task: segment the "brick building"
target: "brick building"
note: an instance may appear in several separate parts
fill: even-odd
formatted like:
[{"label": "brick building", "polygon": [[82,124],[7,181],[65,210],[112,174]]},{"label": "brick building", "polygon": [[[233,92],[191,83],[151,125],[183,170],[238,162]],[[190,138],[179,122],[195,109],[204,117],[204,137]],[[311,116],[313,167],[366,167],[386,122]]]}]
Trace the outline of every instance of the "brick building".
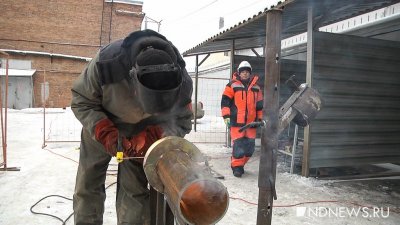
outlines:
[{"label": "brick building", "polygon": [[[47,107],[69,107],[71,99],[70,87],[72,83],[99,49],[111,41],[122,38],[133,31],[140,30],[144,15],[142,11],[143,1],[129,0],[66,0],[62,1],[48,0],[38,0],[32,1],[24,0],[0,1],[0,50],[8,54],[9,75],[8,86],[10,90],[8,94],[8,108],[42,107],[45,98]],[[6,64],[5,55],[0,54],[0,60],[1,87],[4,96],[5,81],[4,77]],[[18,99],[22,96],[28,99],[29,104],[21,104]]]}]

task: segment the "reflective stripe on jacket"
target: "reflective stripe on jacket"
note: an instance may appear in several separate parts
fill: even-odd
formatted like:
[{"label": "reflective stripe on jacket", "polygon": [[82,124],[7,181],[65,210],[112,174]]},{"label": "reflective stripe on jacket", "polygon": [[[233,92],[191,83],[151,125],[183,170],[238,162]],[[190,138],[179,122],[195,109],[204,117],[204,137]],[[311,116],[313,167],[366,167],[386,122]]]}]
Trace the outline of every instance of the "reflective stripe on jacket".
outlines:
[{"label": "reflective stripe on jacket", "polygon": [[[261,86],[257,85],[258,76],[253,74],[247,87],[238,79],[234,79],[226,85],[225,89],[222,96],[221,105],[221,111],[223,118],[230,118],[230,122],[232,127],[240,127],[252,122],[256,121],[258,119],[262,119],[263,95],[260,87]],[[237,77],[238,75],[236,71],[232,77]]]}]

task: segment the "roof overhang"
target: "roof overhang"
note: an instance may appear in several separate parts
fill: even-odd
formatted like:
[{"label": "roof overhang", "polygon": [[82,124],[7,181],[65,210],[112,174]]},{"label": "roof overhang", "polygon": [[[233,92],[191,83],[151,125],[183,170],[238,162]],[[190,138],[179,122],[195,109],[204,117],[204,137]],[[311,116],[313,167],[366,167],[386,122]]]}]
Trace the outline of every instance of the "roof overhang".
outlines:
[{"label": "roof overhang", "polygon": [[[33,75],[36,71],[35,69],[25,69],[27,70],[19,69],[8,69],[8,71],[8,76],[17,77],[32,77]],[[4,68],[0,68],[0,76],[5,76],[7,73],[6,69]]]},{"label": "roof overhang", "polygon": [[[271,9],[279,9],[283,10],[282,21],[282,39],[288,38],[307,31],[307,21],[308,9],[312,6],[314,15],[313,19],[315,24],[314,29],[317,30],[321,27],[379,9],[400,2],[400,0],[353,0],[349,1],[345,0],[287,0],[275,6],[271,6]],[[230,28],[212,37],[198,45],[182,53],[184,57],[188,56],[227,51],[231,51],[233,39],[235,42],[235,50],[254,48],[265,46],[266,26],[266,16],[268,9],[265,10],[250,18],[241,22]]]}]

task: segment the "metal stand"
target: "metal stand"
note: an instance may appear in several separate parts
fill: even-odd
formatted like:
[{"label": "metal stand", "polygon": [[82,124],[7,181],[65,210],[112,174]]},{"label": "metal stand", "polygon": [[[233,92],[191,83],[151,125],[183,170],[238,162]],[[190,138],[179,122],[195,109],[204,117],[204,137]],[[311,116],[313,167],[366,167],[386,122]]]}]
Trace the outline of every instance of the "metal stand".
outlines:
[{"label": "metal stand", "polygon": [[151,185],[150,188],[150,204],[151,210],[150,208],[151,218],[151,225],[174,225],[174,216],[162,193],[157,192]]},{"label": "metal stand", "polygon": [[20,167],[2,167],[4,168],[0,168],[0,171],[20,171]]}]

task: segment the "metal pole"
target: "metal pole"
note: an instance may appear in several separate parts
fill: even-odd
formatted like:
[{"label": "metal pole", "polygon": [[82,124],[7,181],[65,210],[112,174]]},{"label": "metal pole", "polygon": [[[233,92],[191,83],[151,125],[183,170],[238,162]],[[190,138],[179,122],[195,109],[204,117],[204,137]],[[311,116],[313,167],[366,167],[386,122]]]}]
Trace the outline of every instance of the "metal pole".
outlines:
[{"label": "metal pole", "polygon": [[196,55],[196,59],[195,74],[195,96],[194,113],[194,130],[196,133],[197,129],[197,109],[198,93],[198,66],[199,68],[198,61],[198,55]]},{"label": "metal pole", "polygon": [[266,28],[265,73],[264,94],[263,117],[263,121],[268,121],[267,125],[263,128],[261,138],[261,151],[259,167],[259,176],[258,180],[259,194],[257,220],[257,225],[262,225],[271,224],[272,214],[273,200],[276,199],[275,185],[276,169],[276,154],[278,146],[279,109],[280,67],[281,38],[282,16],[282,11],[277,9],[270,9],[266,15]]},{"label": "metal pole", "polygon": [[3,155],[3,159],[5,161],[1,163],[0,166],[3,166],[4,164],[4,169],[6,169],[6,151],[4,141],[4,137],[3,120],[3,105],[2,88],[2,78],[0,77],[0,110],[0,117],[1,133],[2,143]]},{"label": "metal pole", "polygon": [[[234,69],[234,65],[235,45],[235,41],[233,38],[231,46],[230,65],[230,69],[229,80],[232,80],[232,76]],[[227,147],[231,147],[231,140],[230,127],[227,127]]]},{"label": "metal pole", "polygon": [[[1,87],[0,89],[0,110],[1,110],[0,114],[1,124],[1,128],[2,142],[3,158],[4,162],[3,163],[4,167],[3,167],[5,171],[7,168],[7,151],[5,139],[5,131],[3,121],[3,96],[1,92],[2,92]],[[8,74],[8,57],[6,59],[6,77]],[[2,85],[3,84],[0,84],[0,88]],[[7,86],[8,86],[8,84],[4,84]],[[7,108],[7,107],[8,106],[4,107]],[[5,55],[7,56],[9,55]]]},{"label": "metal pole", "polygon": [[5,109],[4,124],[4,128],[3,130],[4,134],[4,138],[3,142],[4,146],[3,148],[5,152],[5,167],[3,168],[7,168],[7,159],[6,155],[7,151],[7,121],[8,103],[8,79],[9,61],[7,56],[6,63],[6,68],[5,85],[5,104],[4,111]]},{"label": "metal pole", "polygon": [[[6,94],[2,95],[2,90],[0,87],[0,112],[2,143],[3,150],[4,164],[3,162],[4,167],[0,169],[0,171],[20,171],[20,168],[16,167],[8,167],[7,164],[7,122],[8,102],[8,82],[9,58],[9,54],[8,54],[4,52],[0,51],[0,54],[2,54],[6,55],[6,64],[5,89],[5,93]],[[5,99],[4,109],[5,113],[4,120],[3,122],[3,95]],[[0,86],[1,88],[2,84],[0,81]]]},{"label": "metal pole", "polygon": [[110,17],[109,30],[109,38],[108,43],[112,42],[111,41],[112,25],[113,10],[114,4],[113,6],[114,0],[112,0],[111,4],[110,8],[111,7]]},{"label": "metal pole", "polygon": [[43,140],[42,149],[46,147],[46,141],[45,137],[46,133],[46,70],[44,70],[43,81],[43,98],[42,102],[43,108]]},{"label": "metal pole", "polygon": [[161,193],[157,192],[157,206],[156,210],[157,214],[156,221],[156,225],[165,225],[165,214],[164,195]]},{"label": "metal pole", "polygon": [[295,158],[297,146],[298,140],[298,126],[296,123],[295,128],[293,140],[292,151],[292,156],[290,170],[290,174],[293,174]]}]

